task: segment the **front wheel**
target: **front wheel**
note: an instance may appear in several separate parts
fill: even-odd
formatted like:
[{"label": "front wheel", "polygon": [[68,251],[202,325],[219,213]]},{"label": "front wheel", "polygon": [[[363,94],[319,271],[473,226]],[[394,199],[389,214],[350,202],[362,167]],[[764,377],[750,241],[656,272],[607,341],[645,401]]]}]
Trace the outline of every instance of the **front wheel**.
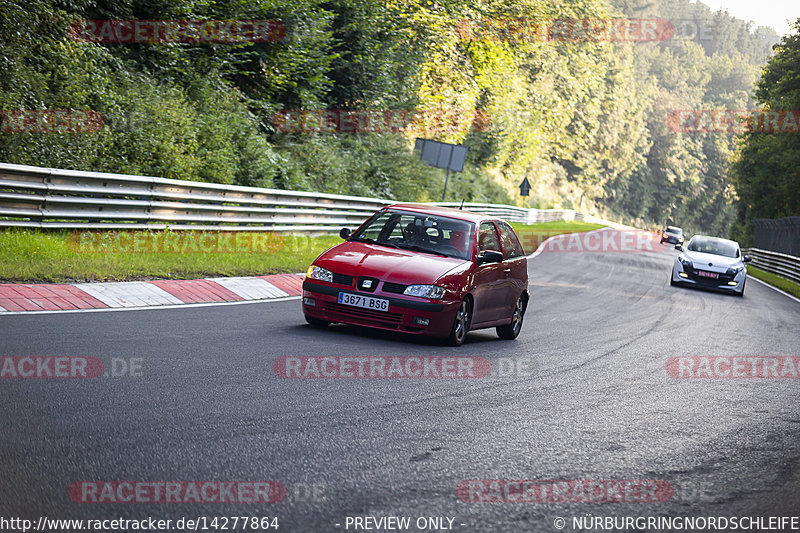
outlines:
[{"label": "front wheel", "polygon": [[511,324],[496,327],[497,334],[501,339],[512,340],[516,338],[520,334],[526,308],[526,303],[524,294],[521,294],[517,301],[512,316]]},{"label": "front wheel", "polygon": [[461,302],[455,317],[452,329],[447,341],[451,346],[461,346],[465,339],[471,323],[472,306],[469,298],[465,298]]}]

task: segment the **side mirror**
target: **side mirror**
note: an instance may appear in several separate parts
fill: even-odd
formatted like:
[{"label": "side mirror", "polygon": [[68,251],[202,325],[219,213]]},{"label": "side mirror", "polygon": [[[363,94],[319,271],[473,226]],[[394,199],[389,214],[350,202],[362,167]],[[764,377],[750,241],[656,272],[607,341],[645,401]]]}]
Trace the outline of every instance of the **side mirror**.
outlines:
[{"label": "side mirror", "polygon": [[674,248],[677,250],[682,251],[683,251],[683,246],[680,244],[676,244]]},{"label": "side mirror", "polygon": [[503,255],[500,251],[487,250],[478,256],[477,261],[478,265],[489,263],[495,263],[503,261]]},{"label": "side mirror", "polygon": [[348,239],[351,233],[351,229],[345,227],[340,230],[339,235],[342,239]]},{"label": "side mirror", "polygon": [[749,256],[745,255],[742,260],[744,263],[748,263],[752,261],[752,258]]}]

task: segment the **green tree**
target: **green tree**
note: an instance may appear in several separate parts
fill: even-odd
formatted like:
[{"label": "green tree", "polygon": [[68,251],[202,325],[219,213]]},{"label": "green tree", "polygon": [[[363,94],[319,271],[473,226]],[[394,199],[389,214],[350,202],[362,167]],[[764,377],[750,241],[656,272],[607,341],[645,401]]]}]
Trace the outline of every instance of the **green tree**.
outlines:
[{"label": "green tree", "polygon": [[[737,223],[733,234],[748,243],[752,236],[751,220],[762,218],[778,218],[800,214],[800,135],[796,132],[750,132],[743,136],[741,150],[733,166],[733,177],[738,198]],[[800,109],[800,18],[793,25],[794,33],[784,37],[766,66],[756,86],[755,98],[761,108],[768,111],[792,112],[795,123],[798,117],[796,110]]]}]

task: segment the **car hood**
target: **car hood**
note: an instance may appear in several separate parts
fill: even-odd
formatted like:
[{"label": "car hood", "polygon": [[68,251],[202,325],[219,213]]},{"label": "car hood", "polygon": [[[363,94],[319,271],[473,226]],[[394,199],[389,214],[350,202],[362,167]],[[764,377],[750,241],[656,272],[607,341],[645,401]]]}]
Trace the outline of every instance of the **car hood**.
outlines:
[{"label": "car hood", "polygon": [[719,255],[699,252],[688,251],[684,251],[683,255],[692,262],[694,268],[708,271],[719,272],[724,272],[729,268],[742,265],[742,258],[732,258]]},{"label": "car hood", "polygon": [[399,284],[431,284],[451,270],[470,262],[461,259],[434,255],[364,243],[347,241],[330,249],[317,258],[315,264],[336,273],[357,276],[368,276]]}]

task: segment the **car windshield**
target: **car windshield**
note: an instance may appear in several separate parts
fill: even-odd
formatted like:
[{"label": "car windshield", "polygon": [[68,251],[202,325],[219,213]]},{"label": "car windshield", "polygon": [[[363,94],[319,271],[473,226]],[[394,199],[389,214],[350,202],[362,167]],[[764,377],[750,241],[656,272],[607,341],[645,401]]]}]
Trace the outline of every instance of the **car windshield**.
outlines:
[{"label": "car windshield", "polygon": [[436,215],[390,210],[378,212],[347,240],[369,243],[468,260],[471,258],[472,244],[474,237],[474,224],[470,222]]},{"label": "car windshield", "polygon": [[738,247],[734,243],[719,239],[714,238],[694,237],[687,247],[688,251],[707,253],[733,258],[739,257]]},{"label": "car windshield", "polygon": [[667,233],[669,233],[677,235],[682,235],[683,233],[681,228],[671,227],[667,227],[666,232]]}]

